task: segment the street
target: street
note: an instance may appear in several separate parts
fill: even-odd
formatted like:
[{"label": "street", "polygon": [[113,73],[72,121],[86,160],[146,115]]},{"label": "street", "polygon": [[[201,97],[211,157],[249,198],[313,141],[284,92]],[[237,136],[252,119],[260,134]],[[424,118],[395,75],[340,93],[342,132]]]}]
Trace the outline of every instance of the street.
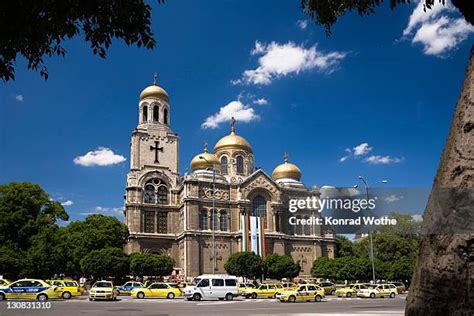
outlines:
[{"label": "street", "polygon": [[300,303],[289,304],[269,299],[252,299],[246,300],[239,298],[232,301],[186,301],[182,299],[169,300],[165,299],[146,299],[142,300],[134,299],[128,296],[121,296],[118,301],[113,302],[99,301],[88,302],[87,295],[67,301],[61,300],[51,300],[51,309],[9,309],[7,303],[12,301],[6,301],[0,302],[0,315],[65,315],[69,316],[78,315],[191,315],[224,315],[228,316],[235,315],[296,315],[300,316],[311,315],[404,315],[406,295],[400,295],[393,299],[387,298],[370,299],[326,297],[322,302]]}]

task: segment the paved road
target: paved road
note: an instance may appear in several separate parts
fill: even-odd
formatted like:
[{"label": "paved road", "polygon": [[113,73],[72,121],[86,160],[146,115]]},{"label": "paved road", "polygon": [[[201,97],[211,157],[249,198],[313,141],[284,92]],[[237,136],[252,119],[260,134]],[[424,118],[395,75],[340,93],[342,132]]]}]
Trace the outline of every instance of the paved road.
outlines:
[{"label": "paved road", "polygon": [[211,301],[191,302],[180,299],[169,300],[163,299],[151,299],[139,300],[124,296],[114,302],[103,302],[99,301],[89,302],[86,297],[74,298],[68,301],[51,301],[51,309],[46,310],[8,309],[8,301],[0,302],[0,315],[59,315],[63,316],[86,315],[153,315],[158,316],[173,315],[185,315],[189,316],[206,315],[244,316],[249,315],[292,315],[299,316],[316,315],[320,316],[329,315],[333,316],[342,315],[371,315],[387,315],[394,316],[403,315],[405,306],[405,295],[400,295],[393,299],[385,298],[372,299],[327,297],[323,302],[299,303],[290,304],[268,299],[251,299],[247,300],[239,299],[232,301]]}]

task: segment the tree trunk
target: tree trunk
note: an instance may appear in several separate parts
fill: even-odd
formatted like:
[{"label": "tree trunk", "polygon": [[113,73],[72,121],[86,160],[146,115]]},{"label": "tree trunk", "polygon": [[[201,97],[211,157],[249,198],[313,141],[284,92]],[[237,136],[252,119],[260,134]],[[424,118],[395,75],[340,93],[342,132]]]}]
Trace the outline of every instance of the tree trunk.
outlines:
[{"label": "tree trunk", "polygon": [[416,267],[407,301],[406,315],[474,315],[474,48],[473,46],[465,77],[464,85],[457,103],[451,127],[425,212]]}]

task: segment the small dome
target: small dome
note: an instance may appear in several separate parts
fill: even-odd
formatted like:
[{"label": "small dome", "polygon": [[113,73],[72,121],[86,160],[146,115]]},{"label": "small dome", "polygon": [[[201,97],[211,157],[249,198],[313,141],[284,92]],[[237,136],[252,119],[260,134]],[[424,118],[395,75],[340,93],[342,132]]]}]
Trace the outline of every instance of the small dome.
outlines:
[{"label": "small dome", "polygon": [[288,156],[289,155],[285,154],[285,163],[281,164],[274,169],[272,174],[272,178],[275,180],[286,178],[293,179],[299,181],[301,177],[301,173],[302,174],[300,170],[297,166],[293,164],[288,162]]},{"label": "small dome", "polygon": [[213,168],[220,169],[220,162],[219,160],[214,154],[208,153],[207,144],[205,146],[204,152],[195,156],[191,161],[190,165],[192,170],[195,171],[195,170]]},{"label": "small dome", "polygon": [[218,150],[227,149],[241,149],[249,152],[253,152],[251,146],[248,141],[244,138],[240,136],[235,133],[235,120],[236,119],[232,118],[231,132],[229,135],[225,136],[218,141],[214,147],[214,152],[217,152]]},{"label": "small dome", "polygon": [[167,92],[162,88],[159,86],[155,84],[154,84],[145,88],[140,94],[140,100],[143,100],[147,98],[151,98],[165,100],[163,101],[169,102],[169,96]]}]

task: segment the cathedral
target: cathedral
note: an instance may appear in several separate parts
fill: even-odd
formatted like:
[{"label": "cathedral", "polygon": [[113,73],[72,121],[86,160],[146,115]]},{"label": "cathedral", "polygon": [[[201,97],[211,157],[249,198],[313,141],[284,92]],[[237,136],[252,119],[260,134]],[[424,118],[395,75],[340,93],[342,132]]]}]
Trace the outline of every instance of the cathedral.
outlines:
[{"label": "cathedral", "polygon": [[179,152],[179,137],[171,128],[171,109],[169,95],[163,88],[157,85],[155,76],[154,82],[140,93],[138,126],[132,133],[130,167],[126,182],[125,207],[125,221],[131,235],[125,247],[126,253],[141,252],[168,254],[175,260],[177,274],[182,277],[193,277],[206,273],[225,273],[224,264],[232,253],[243,251],[253,251],[263,257],[273,253],[288,255],[302,266],[300,276],[308,276],[314,259],[323,256],[334,258],[335,238],[331,231],[317,225],[289,225],[290,216],[303,219],[320,215],[316,210],[292,213],[288,212],[288,200],[320,197],[318,188],[307,189],[300,180],[302,171],[294,164],[290,163],[286,154],[282,163],[273,170],[271,176],[264,171],[255,167],[255,159],[251,144],[236,131],[233,118],[229,134],[222,137],[210,151],[205,144],[203,152],[196,155],[190,162],[192,172],[181,175],[178,170]]}]

